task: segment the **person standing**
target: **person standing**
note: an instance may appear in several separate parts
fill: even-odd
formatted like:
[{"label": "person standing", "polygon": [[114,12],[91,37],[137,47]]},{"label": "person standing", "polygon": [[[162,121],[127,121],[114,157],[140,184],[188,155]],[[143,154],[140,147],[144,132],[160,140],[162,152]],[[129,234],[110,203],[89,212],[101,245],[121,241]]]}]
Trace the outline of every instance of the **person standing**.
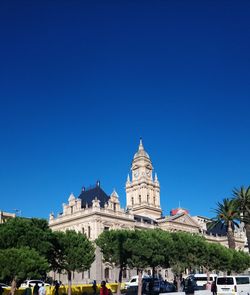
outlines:
[{"label": "person standing", "polygon": [[96,280],[94,280],[92,285],[93,293],[95,295],[96,295],[97,291],[97,287]]},{"label": "person standing", "polygon": [[4,289],[0,284],[0,295],[2,295],[4,293]]},{"label": "person standing", "polygon": [[59,295],[59,289],[60,285],[58,281],[56,279],[55,284],[55,295]]},{"label": "person standing", "polygon": [[42,283],[42,285],[39,289],[39,295],[46,295],[46,290],[44,286],[44,283]]},{"label": "person standing", "polygon": [[112,295],[112,294],[111,290],[106,287],[106,282],[104,281],[101,282],[100,295]]},{"label": "person standing", "polygon": [[39,286],[37,282],[36,283],[33,289],[33,295],[39,295]]}]

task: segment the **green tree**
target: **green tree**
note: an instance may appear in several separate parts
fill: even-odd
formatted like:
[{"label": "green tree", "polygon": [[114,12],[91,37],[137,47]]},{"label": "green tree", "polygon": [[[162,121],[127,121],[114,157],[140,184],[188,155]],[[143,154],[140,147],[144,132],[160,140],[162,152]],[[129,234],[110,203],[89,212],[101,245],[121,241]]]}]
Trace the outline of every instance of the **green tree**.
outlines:
[{"label": "green tree", "polygon": [[136,268],[138,271],[138,295],[142,295],[142,273],[143,269],[144,269],[150,265],[150,259],[152,259],[152,250],[149,246],[148,248],[149,236],[149,231],[147,230],[136,230],[132,232],[132,236],[130,240],[127,241],[127,247],[132,250],[131,251],[131,256],[128,260],[128,265],[132,268]]},{"label": "green tree", "polygon": [[236,202],[232,199],[225,198],[222,203],[218,202],[217,207],[214,211],[216,215],[212,220],[212,221],[209,225],[210,229],[218,225],[221,225],[221,227],[225,226],[226,228],[229,248],[234,249],[235,249],[234,229],[236,225],[237,228],[238,226],[238,222],[237,224],[236,220],[239,220],[240,216],[239,212],[237,209]]},{"label": "green tree", "polygon": [[103,255],[104,261],[109,262],[113,264],[117,267],[119,267],[119,272],[118,285],[117,294],[119,295],[121,286],[122,278],[122,271],[126,268],[128,263],[128,259],[131,255],[131,250],[127,246],[127,242],[132,236],[132,230],[111,230],[109,231],[105,231],[101,233],[96,241],[96,245],[100,248]]},{"label": "green tree", "polygon": [[174,232],[176,233],[171,233],[171,235],[174,245],[171,252],[170,261],[170,265],[176,277],[178,290],[180,289],[180,282],[183,273],[187,268],[192,269],[198,268],[204,264],[205,250],[205,239],[197,235],[193,235],[189,233],[179,232]]},{"label": "green tree", "polygon": [[147,230],[147,246],[149,250],[150,248],[151,253],[151,257],[148,262],[148,266],[152,268],[153,277],[155,273],[155,269],[160,266],[166,268],[170,267],[170,260],[171,250],[173,247],[173,242],[170,233],[159,229],[153,229],[151,230]]},{"label": "green tree", "polygon": [[233,192],[233,196],[236,203],[237,209],[239,210],[240,214],[240,222],[241,220],[244,224],[244,228],[245,227],[248,244],[248,248],[250,253],[250,186],[249,186],[246,188],[243,187],[243,186],[239,189],[234,189]]},{"label": "green tree", "polygon": [[250,258],[249,254],[242,251],[238,251],[231,249],[226,249],[231,252],[231,261],[230,266],[228,269],[228,271],[232,271],[236,273],[241,273],[250,267]]},{"label": "green tree", "polygon": [[229,249],[222,245],[216,243],[212,243],[206,242],[204,259],[203,261],[203,265],[209,272],[214,271],[222,271],[224,272],[231,268],[231,264],[232,257],[230,251],[229,253]]},{"label": "green tree", "polygon": [[45,219],[41,219],[31,218],[31,219],[16,217],[17,218],[9,219],[6,223],[0,224],[0,249],[4,249],[26,247],[32,248],[36,250],[39,254],[46,258],[49,263],[52,269],[55,265],[55,254],[54,237],[52,232],[49,227],[47,222]]},{"label": "green tree", "polygon": [[72,272],[75,271],[82,272],[90,268],[95,259],[95,250],[94,246],[92,242],[88,240],[86,236],[82,234],[71,230],[67,230],[66,232],[54,232],[57,238],[58,251],[57,252],[57,260],[58,270],[63,270],[67,272],[68,278],[68,294],[71,295],[72,277]]},{"label": "green tree", "polygon": [[142,271],[148,267],[152,267],[154,273],[155,268],[159,266],[169,267],[170,254],[168,254],[172,252],[170,250],[173,246],[171,238],[169,233],[161,230],[135,230],[131,239],[127,241],[127,246],[131,251],[131,256],[128,260],[128,265],[132,268],[136,268],[138,271],[138,294],[141,294],[142,288]]},{"label": "green tree", "polygon": [[0,250],[0,278],[7,281],[11,282],[11,294],[13,295],[16,289],[17,283],[19,280],[21,281],[27,278],[36,277],[36,278],[45,277],[46,273],[49,269],[49,266],[46,259],[43,257],[36,251],[27,247],[23,247],[16,249],[17,248],[12,248]]}]

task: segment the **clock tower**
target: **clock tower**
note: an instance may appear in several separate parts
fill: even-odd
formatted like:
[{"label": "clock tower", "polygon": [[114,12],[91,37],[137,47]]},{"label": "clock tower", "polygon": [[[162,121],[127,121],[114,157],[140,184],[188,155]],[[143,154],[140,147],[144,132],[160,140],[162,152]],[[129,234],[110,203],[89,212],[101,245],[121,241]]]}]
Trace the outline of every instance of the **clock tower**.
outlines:
[{"label": "clock tower", "polygon": [[148,154],[144,149],[141,138],[138,150],[135,154],[133,159],[131,168],[132,176],[131,181],[129,174],[126,183],[126,196],[127,208],[137,215],[148,217],[156,219],[161,217],[162,211],[160,205],[160,186],[156,173],[153,180],[153,168],[152,163]]}]

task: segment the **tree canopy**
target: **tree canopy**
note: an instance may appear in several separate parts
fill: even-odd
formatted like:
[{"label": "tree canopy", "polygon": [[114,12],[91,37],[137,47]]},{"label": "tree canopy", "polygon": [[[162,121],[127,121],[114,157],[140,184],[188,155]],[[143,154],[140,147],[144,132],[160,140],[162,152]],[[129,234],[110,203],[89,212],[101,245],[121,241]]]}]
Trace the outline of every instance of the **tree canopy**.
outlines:
[{"label": "tree canopy", "polygon": [[57,264],[59,270],[64,270],[67,272],[69,285],[68,293],[71,294],[71,276],[74,271],[82,272],[90,268],[92,263],[94,262],[95,256],[95,250],[94,246],[92,242],[88,240],[86,236],[80,233],[78,233],[72,230],[68,230],[65,232],[55,232],[57,239],[57,247],[58,245],[57,254]]},{"label": "tree canopy", "polygon": [[211,228],[219,224],[221,227],[225,226],[227,231],[228,243],[229,248],[235,249],[236,245],[235,246],[234,232],[234,228],[239,226],[238,225],[237,220],[241,219],[240,218],[240,213],[237,209],[236,202],[232,199],[225,198],[222,203],[218,202],[217,207],[214,211],[216,215],[212,220],[213,221],[209,224],[209,228]]},{"label": "tree canopy", "polygon": [[36,250],[25,247],[18,248],[12,248],[0,250],[0,279],[9,282],[15,282],[25,280],[25,279],[34,277],[39,278],[46,278],[46,273],[49,269],[49,265],[46,259],[39,254]]},{"label": "tree canopy", "polygon": [[55,263],[55,254],[54,237],[52,232],[48,225],[47,220],[41,219],[31,218],[31,219],[16,217],[17,218],[9,219],[6,223],[0,224],[0,249],[19,248],[24,247],[28,247],[37,251],[41,255],[46,258],[51,267],[53,267]]}]

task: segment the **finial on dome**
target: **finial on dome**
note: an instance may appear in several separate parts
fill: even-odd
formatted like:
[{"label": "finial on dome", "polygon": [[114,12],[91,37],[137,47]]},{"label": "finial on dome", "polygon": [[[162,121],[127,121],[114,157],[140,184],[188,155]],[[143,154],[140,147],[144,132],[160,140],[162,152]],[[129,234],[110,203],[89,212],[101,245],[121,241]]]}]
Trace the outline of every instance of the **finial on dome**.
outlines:
[{"label": "finial on dome", "polygon": [[158,178],[157,173],[155,173],[155,177],[154,181],[158,181]]},{"label": "finial on dome", "polygon": [[129,173],[127,177],[127,182],[130,182],[130,178]]},{"label": "finial on dome", "polygon": [[118,195],[114,187],[112,194],[111,195],[111,196],[117,198],[118,198]]},{"label": "finial on dome", "polygon": [[144,149],[142,141],[142,137],[140,137],[140,139],[139,150],[143,150]]},{"label": "finial on dome", "polygon": [[73,193],[71,193],[68,199],[69,202],[75,200],[75,197]]}]

